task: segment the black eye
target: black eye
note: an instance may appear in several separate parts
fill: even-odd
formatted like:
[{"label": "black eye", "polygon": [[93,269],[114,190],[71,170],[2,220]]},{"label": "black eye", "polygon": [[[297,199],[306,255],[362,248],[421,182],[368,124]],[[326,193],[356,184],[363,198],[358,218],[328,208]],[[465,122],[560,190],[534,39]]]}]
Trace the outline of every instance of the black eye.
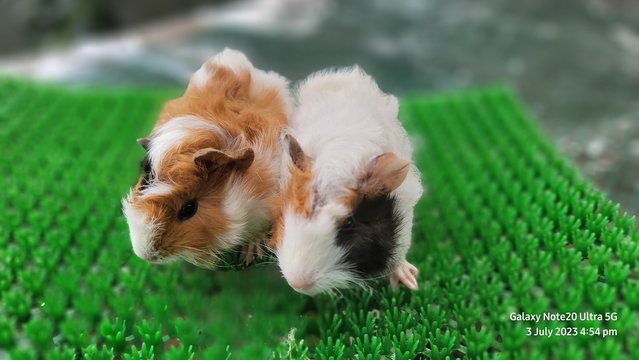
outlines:
[{"label": "black eye", "polygon": [[344,220],[342,227],[345,228],[349,228],[353,226],[354,225],[354,221],[353,216],[350,216]]},{"label": "black eye", "polygon": [[179,212],[177,218],[180,221],[184,221],[189,219],[196,213],[198,206],[198,204],[197,199],[192,199],[188,201],[182,206],[182,207]]},{"label": "black eye", "polygon": [[149,174],[151,171],[151,164],[149,159],[147,158],[149,157],[146,157],[141,161],[140,166],[141,169],[144,174]]},{"label": "black eye", "polygon": [[150,185],[151,179],[151,164],[149,159],[146,155],[141,162],[140,164],[140,168],[143,173],[141,182],[140,183],[139,190],[142,190],[146,188]]}]

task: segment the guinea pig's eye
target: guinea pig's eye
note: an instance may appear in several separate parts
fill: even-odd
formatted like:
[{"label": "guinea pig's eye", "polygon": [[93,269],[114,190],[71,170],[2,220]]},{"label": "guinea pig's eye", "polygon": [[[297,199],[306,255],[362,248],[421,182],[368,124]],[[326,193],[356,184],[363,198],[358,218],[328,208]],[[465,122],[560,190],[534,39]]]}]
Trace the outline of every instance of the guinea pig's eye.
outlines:
[{"label": "guinea pig's eye", "polygon": [[350,216],[344,220],[342,227],[345,228],[349,228],[353,226],[354,225],[354,221],[353,216]]},{"label": "guinea pig's eye", "polygon": [[141,161],[140,166],[140,167],[143,172],[143,173],[148,174],[151,172],[151,164],[149,158],[148,160],[148,156],[144,156],[146,157]]},{"label": "guinea pig's eye", "polygon": [[189,219],[196,213],[198,206],[198,204],[197,199],[192,199],[188,201],[182,206],[182,207],[179,212],[177,218],[180,221],[184,221]]}]

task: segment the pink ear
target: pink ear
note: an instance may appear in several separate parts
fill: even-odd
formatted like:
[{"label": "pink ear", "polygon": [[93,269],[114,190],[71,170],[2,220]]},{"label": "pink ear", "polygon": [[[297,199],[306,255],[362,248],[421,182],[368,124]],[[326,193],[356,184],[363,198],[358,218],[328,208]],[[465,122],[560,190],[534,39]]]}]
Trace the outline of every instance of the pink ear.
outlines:
[{"label": "pink ear", "polygon": [[366,196],[372,196],[391,193],[402,184],[408,173],[410,162],[398,158],[393,152],[388,152],[377,156],[370,161],[365,168],[363,175],[360,179],[359,184],[359,192]]},{"label": "pink ear", "polygon": [[248,148],[238,150],[224,151],[212,148],[204,148],[206,149],[201,149],[195,152],[193,156],[194,162],[202,169],[209,172],[226,165],[232,165],[239,170],[244,170],[252,164],[254,157],[254,153],[252,149]]},{"label": "pink ear", "polygon": [[137,143],[143,147],[145,151],[147,151],[149,150],[150,140],[149,138],[138,138],[136,141]]},{"label": "pink ear", "polygon": [[284,135],[284,139],[288,144],[289,154],[294,165],[301,171],[306,171],[308,163],[308,158],[303,151],[301,147],[295,138],[289,134]]}]

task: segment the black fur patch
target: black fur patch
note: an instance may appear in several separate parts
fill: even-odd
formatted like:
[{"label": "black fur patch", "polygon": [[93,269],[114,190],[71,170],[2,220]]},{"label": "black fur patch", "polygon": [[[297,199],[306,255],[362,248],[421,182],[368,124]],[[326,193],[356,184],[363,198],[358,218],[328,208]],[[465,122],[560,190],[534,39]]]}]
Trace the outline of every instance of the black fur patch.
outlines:
[{"label": "black fur patch", "polygon": [[150,161],[148,157],[149,156],[145,156],[141,162],[140,165],[143,174],[142,176],[142,180],[140,184],[139,190],[142,190],[149,186],[149,185],[151,181],[151,170],[152,170]]},{"label": "black fur patch", "polygon": [[386,270],[389,259],[393,256],[397,245],[397,235],[401,221],[401,217],[396,208],[396,199],[387,194],[376,198],[364,198],[353,211],[350,218],[346,220],[338,232],[336,241],[338,246],[346,248],[348,252],[343,261],[353,267],[362,277],[370,277],[378,275]]}]

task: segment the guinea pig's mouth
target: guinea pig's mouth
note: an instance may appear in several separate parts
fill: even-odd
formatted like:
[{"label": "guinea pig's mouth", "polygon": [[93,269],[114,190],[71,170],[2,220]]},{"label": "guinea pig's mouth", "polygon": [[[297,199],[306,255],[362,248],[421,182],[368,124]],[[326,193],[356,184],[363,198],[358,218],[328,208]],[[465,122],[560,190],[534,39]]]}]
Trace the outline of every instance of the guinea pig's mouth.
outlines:
[{"label": "guinea pig's mouth", "polygon": [[307,288],[302,289],[302,288],[291,286],[295,291],[304,295],[310,296],[314,296],[322,294],[329,294],[334,292],[337,290],[328,287],[324,287],[313,284],[313,285]]},{"label": "guinea pig's mouth", "polygon": [[292,288],[297,292],[309,296],[314,296],[324,294],[332,295],[341,294],[342,290],[359,287],[365,289],[367,288],[366,281],[351,273],[347,274],[340,273],[333,277],[321,277],[306,283],[298,283],[287,279],[287,281]]},{"label": "guinea pig's mouth", "polygon": [[174,256],[170,256],[164,257],[159,256],[147,261],[156,264],[166,264],[174,262],[178,260],[178,258]]},{"label": "guinea pig's mouth", "polygon": [[201,268],[210,269],[216,269],[218,266],[218,257],[212,254],[208,254],[204,256],[202,255],[195,254],[191,252],[187,251],[183,251],[175,256],[175,260],[181,259],[193,265]]},{"label": "guinea pig's mouth", "polygon": [[139,256],[141,259],[154,264],[165,264],[170,263],[175,261],[179,258],[178,257],[173,255],[163,254],[157,251],[151,251],[149,252],[142,255],[144,256]]}]

